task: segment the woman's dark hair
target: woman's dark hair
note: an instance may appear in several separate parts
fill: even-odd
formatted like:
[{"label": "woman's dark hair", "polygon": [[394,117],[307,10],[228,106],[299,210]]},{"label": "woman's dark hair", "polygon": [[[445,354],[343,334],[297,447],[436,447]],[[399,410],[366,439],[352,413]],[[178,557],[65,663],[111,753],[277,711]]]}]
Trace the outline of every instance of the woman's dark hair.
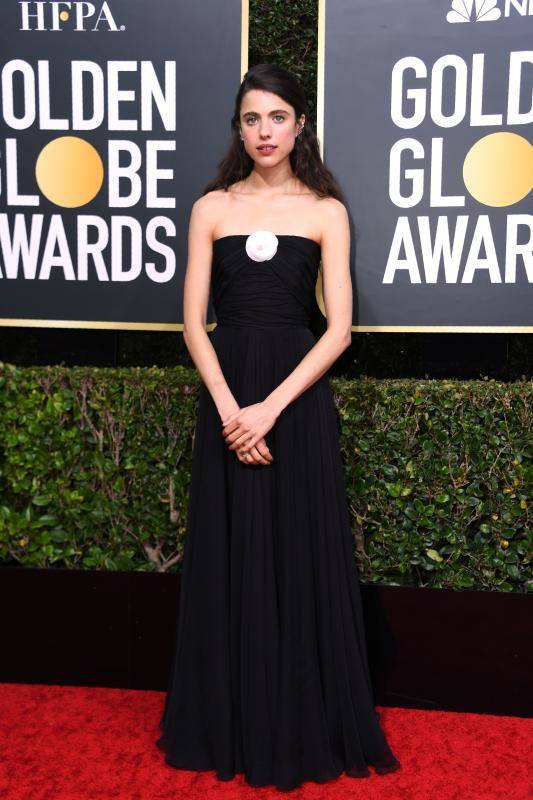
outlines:
[{"label": "woman's dark hair", "polygon": [[303,130],[295,140],[295,145],[289,156],[292,169],[296,177],[320,197],[330,196],[344,202],[342,190],[330,171],[324,164],[320,155],[318,140],[309,122],[307,106],[304,93],[298,80],[288,71],[275,64],[264,63],[252,67],[245,75],[236,96],[233,116],[231,120],[231,142],[228,152],[217,165],[219,174],[205,188],[203,194],[222,188],[227,190],[230,185],[247,177],[253,169],[254,161],[248,154],[240,137],[240,110],[243,97],[251,89],[265,90],[281,97],[292,106],[298,119],[301,114],[305,114],[305,124]]}]

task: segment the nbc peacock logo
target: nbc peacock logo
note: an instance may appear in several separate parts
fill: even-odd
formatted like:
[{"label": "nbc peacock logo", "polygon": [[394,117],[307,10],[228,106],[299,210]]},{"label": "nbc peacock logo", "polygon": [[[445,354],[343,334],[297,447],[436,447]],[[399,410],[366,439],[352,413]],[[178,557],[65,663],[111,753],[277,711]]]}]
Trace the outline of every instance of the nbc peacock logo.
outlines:
[{"label": "nbc peacock logo", "polygon": [[446,16],[447,22],[452,23],[487,22],[500,20],[502,17],[506,18],[519,16],[524,17],[533,16],[533,0],[500,0],[501,9],[498,5],[498,0],[451,0],[451,9]]},{"label": "nbc peacock logo", "polygon": [[449,23],[457,23],[496,21],[501,18],[501,11],[497,6],[497,0],[452,0],[451,5],[451,9],[447,14],[446,18]]}]

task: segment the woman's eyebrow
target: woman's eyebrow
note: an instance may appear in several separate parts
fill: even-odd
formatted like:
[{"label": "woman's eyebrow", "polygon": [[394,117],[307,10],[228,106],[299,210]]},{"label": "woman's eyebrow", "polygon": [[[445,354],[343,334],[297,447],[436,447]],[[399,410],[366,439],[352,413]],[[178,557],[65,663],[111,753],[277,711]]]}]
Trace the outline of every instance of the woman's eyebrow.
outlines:
[{"label": "woman's eyebrow", "polygon": [[[284,113],[288,113],[288,111],[284,109],[278,109],[273,111],[269,112],[271,114]],[[248,112],[244,112],[243,116],[248,116],[246,115],[252,114],[257,116],[261,116],[258,112],[252,111],[246,111]]]}]

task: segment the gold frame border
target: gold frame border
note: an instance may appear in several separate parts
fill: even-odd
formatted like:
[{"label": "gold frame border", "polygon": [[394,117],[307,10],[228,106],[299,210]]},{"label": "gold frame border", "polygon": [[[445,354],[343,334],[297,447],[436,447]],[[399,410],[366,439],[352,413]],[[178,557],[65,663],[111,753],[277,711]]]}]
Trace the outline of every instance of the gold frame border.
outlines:
[{"label": "gold frame border", "polygon": [[[357,332],[442,332],[455,333],[459,332],[472,333],[533,333],[533,325],[517,326],[497,326],[489,325],[485,326],[443,325],[407,325],[403,326],[389,325],[352,325],[351,330]],[[321,156],[324,157],[324,103],[325,49],[325,22],[326,0],[318,0],[318,42],[317,65],[317,123],[316,127],[318,136]]]},{"label": "gold frame border", "polygon": [[[146,322],[116,323],[112,321],[74,320],[54,320],[6,318],[0,320],[0,325],[5,326],[20,327],[90,329],[119,329],[154,331],[183,331],[183,325],[175,323],[152,323]],[[360,325],[362,326],[352,326],[352,331],[367,332],[421,332],[442,333],[446,332],[489,333],[528,333],[533,332],[533,327],[529,326],[447,326],[439,325],[397,326],[393,325],[373,326]],[[216,323],[207,323],[206,328],[209,332],[216,327]]]}]

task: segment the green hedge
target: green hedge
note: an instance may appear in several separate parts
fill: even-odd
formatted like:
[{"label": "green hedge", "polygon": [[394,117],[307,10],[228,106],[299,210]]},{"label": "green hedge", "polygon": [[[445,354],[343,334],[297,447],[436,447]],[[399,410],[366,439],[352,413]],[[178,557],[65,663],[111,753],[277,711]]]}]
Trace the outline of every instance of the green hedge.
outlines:
[{"label": "green hedge", "polygon": [[[200,382],[196,371],[182,367],[164,368],[20,367],[0,362],[0,565],[9,566],[56,567],[117,570],[179,571],[182,558],[193,438]],[[531,436],[532,382],[460,381],[362,379],[351,381],[331,378],[331,384],[339,416],[340,436],[354,539],[354,552],[362,581],[399,585],[527,591],[530,577],[531,539],[527,487],[531,487],[533,442]]]}]

